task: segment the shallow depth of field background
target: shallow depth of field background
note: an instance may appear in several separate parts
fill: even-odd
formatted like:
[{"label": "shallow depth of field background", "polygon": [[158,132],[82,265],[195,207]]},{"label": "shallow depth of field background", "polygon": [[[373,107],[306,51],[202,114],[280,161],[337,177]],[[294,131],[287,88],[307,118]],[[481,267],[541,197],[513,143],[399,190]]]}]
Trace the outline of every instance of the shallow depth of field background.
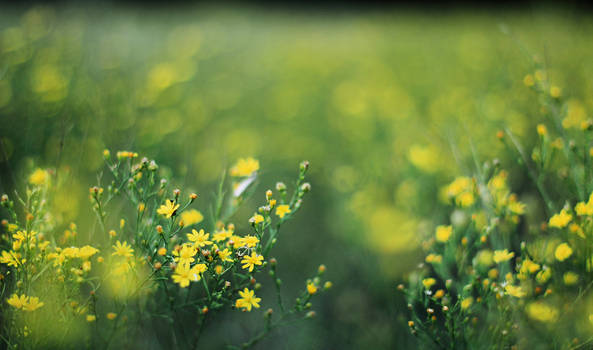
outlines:
[{"label": "shallow depth of field background", "polygon": [[[55,7],[11,8],[4,5],[0,12],[0,193],[21,189],[25,174],[37,166],[55,168],[67,177],[67,190],[56,198],[56,207],[65,225],[74,219],[82,232],[93,223],[87,193],[102,165],[102,149],[132,150],[157,160],[172,176],[173,183],[201,194],[196,208],[205,212],[220,172],[241,157],[252,156],[261,160],[262,176],[257,198],[247,203],[235,221],[239,230],[248,228],[246,220],[263,198],[263,192],[277,181],[290,181],[296,174],[299,160],[310,160],[313,191],[295,220],[286,226],[276,251],[287,290],[294,289],[323,262],[335,287],[316,306],[318,317],[311,322],[275,332],[260,347],[296,349],[371,348],[407,347],[415,345],[406,327],[405,304],[394,288],[420,261],[421,241],[445,215],[438,195],[440,187],[459,175],[472,173],[472,147],[481,161],[495,157],[511,165],[494,134],[505,126],[528,142],[535,137],[534,127],[541,119],[537,97],[523,85],[523,76],[534,71],[534,58],[545,66],[553,84],[560,86],[574,114],[588,115],[593,108],[593,22],[589,16],[558,8],[539,8],[508,11],[424,11],[414,10],[316,11],[243,7],[227,8],[197,7],[139,9],[133,6],[99,8]],[[242,315],[243,326],[228,326],[238,316],[229,314],[210,326],[207,342],[218,344],[217,336],[244,341],[252,315]],[[513,177],[515,191],[522,192],[520,173]]]}]

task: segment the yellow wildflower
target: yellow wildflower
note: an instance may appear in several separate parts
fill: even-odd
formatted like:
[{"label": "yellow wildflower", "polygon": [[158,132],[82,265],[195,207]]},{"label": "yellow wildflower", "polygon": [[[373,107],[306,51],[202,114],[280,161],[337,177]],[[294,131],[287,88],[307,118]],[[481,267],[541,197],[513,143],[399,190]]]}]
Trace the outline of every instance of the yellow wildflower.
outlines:
[{"label": "yellow wildflower", "polygon": [[254,214],[249,220],[249,222],[257,225],[258,224],[264,221],[264,217],[262,215],[258,214]]},{"label": "yellow wildflower", "polygon": [[21,263],[19,260],[19,255],[13,251],[2,251],[2,255],[0,258],[0,263],[6,264],[9,266],[17,266]]},{"label": "yellow wildflower", "polygon": [[195,261],[194,257],[197,253],[197,249],[187,244],[184,244],[179,251],[175,250],[173,252],[174,257],[175,255],[174,261],[177,262],[181,265],[188,265],[193,262]]},{"label": "yellow wildflower", "polygon": [[168,199],[167,199],[165,203],[166,204],[161,205],[159,209],[158,208],[157,213],[162,215],[166,217],[167,218],[171,218],[172,216],[176,214],[176,212],[180,205],[176,204],[172,201]]},{"label": "yellow wildflower", "polygon": [[250,248],[254,248],[259,242],[259,240],[256,236],[248,235],[242,238],[242,244]]},{"label": "yellow wildflower", "polygon": [[544,136],[548,134],[548,132],[546,126],[542,124],[538,124],[537,127],[537,132],[540,136]]},{"label": "yellow wildflower", "polygon": [[238,308],[242,308],[247,311],[251,311],[252,307],[259,308],[259,303],[261,300],[261,298],[259,298],[254,295],[254,291],[247,288],[245,288],[244,291],[239,291],[239,296],[240,294],[241,298],[236,300],[236,302],[235,306]]},{"label": "yellow wildflower", "polygon": [[442,226],[437,226],[435,236],[436,236],[436,240],[440,242],[447,242],[452,234],[452,226],[444,226],[440,225]]},{"label": "yellow wildflower", "polygon": [[538,272],[536,276],[536,281],[541,284],[543,284],[547,282],[550,278],[552,273],[550,268],[543,267],[545,268],[541,270],[543,271]]},{"label": "yellow wildflower", "polygon": [[12,294],[10,298],[6,300],[8,304],[18,309],[22,308],[27,304],[28,298],[27,296],[23,294],[20,297],[16,294]]},{"label": "yellow wildflower", "polygon": [[514,257],[514,252],[510,252],[506,249],[502,250],[498,250],[494,251],[494,254],[493,259],[496,264],[507,261]]},{"label": "yellow wildflower", "polygon": [[570,257],[572,255],[573,251],[571,247],[566,243],[560,243],[562,244],[558,245],[555,251],[555,256],[558,261],[563,261]]},{"label": "yellow wildflower", "polygon": [[528,304],[526,308],[527,313],[529,317],[537,321],[544,322],[554,322],[558,315],[557,309],[542,302],[533,302]]},{"label": "yellow wildflower", "polygon": [[112,253],[112,255],[116,255],[124,257],[132,257],[133,255],[134,250],[130,247],[126,241],[122,243],[118,240],[115,245],[112,246],[115,251],[115,252]]},{"label": "yellow wildflower", "polygon": [[563,228],[567,226],[572,219],[572,215],[568,213],[566,209],[562,209],[561,212],[552,216],[549,221],[549,225],[550,227]]},{"label": "yellow wildflower", "polygon": [[473,303],[473,298],[471,297],[466,297],[468,298],[464,298],[461,302],[461,306],[462,310],[465,310],[469,308]]},{"label": "yellow wildflower", "polygon": [[231,262],[233,261],[230,257],[232,254],[233,253],[226,248],[223,250],[219,250],[218,253],[219,258],[224,262],[227,261],[227,262]]},{"label": "yellow wildflower", "polygon": [[426,262],[429,263],[441,263],[442,261],[442,256],[440,255],[434,254],[430,253],[432,254],[427,255],[425,259]]},{"label": "yellow wildflower", "polygon": [[212,243],[213,242],[208,240],[210,235],[209,233],[205,233],[203,229],[202,228],[199,232],[194,229],[192,229],[192,233],[187,235],[188,240],[194,243],[194,245],[198,247],[202,247],[207,245],[211,245]]},{"label": "yellow wildflower", "polygon": [[536,272],[540,269],[540,265],[534,262],[529,259],[527,259],[523,261],[521,265],[520,272],[524,273],[528,273],[527,272],[532,274]]},{"label": "yellow wildflower", "polygon": [[278,217],[283,218],[286,214],[291,213],[291,210],[289,206],[284,204],[282,205],[278,205],[276,208],[276,214]]},{"label": "yellow wildflower", "polygon": [[45,170],[37,168],[30,176],[29,179],[29,183],[35,185],[41,185],[46,184],[49,178],[49,173]]},{"label": "yellow wildflower", "polygon": [[436,282],[437,281],[433,278],[426,278],[422,280],[422,282],[423,286],[427,289],[430,289]]},{"label": "yellow wildflower", "polygon": [[110,312],[106,314],[107,319],[112,320],[114,320],[117,316],[117,314],[112,312]]},{"label": "yellow wildflower", "polygon": [[245,256],[241,262],[243,264],[242,268],[246,269],[248,268],[250,273],[251,272],[253,271],[255,265],[262,265],[263,258],[264,257],[252,251],[251,256]]},{"label": "yellow wildflower", "polygon": [[566,272],[563,276],[563,280],[566,285],[573,285],[577,283],[579,279],[579,275],[574,272],[570,271],[568,272]]},{"label": "yellow wildflower", "polygon": [[43,302],[39,302],[39,298],[37,297],[29,297],[29,299],[23,306],[23,310],[28,311],[34,311],[43,306],[44,304]]},{"label": "yellow wildflower", "polygon": [[239,159],[237,163],[230,169],[230,175],[234,177],[245,177],[251,175],[259,169],[259,162],[253,158],[250,157],[245,159]]},{"label": "yellow wildflower", "polygon": [[229,238],[233,235],[233,232],[229,230],[224,230],[216,232],[215,231],[213,238],[214,241],[217,242],[223,241]]},{"label": "yellow wildflower", "polygon": [[519,286],[513,286],[509,284],[505,286],[505,291],[507,294],[517,298],[521,298],[525,296],[526,294],[526,292]]},{"label": "yellow wildflower", "polygon": [[191,210],[184,211],[181,215],[181,219],[184,223],[185,226],[190,226],[201,222],[204,218],[202,214],[198,211],[194,209],[189,209]]},{"label": "yellow wildflower", "polygon": [[85,260],[96,254],[99,250],[91,246],[87,245],[85,245],[78,250],[78,257],[84,260]]},{"label": "yellow wildflower", "polygon": [[172,276],[173,281],[179,284],[181,288],[187,287],[191,281],[201,281],[201,274],[207,270],[207,266],[204,264],[196,264],[190,269],[189,264],[178,264]]},{"label": "yellow wildflower", "polygon": [[92,322],[96,321],[96,315],[87,314],[86,317],[86,321],[88,322]]}]

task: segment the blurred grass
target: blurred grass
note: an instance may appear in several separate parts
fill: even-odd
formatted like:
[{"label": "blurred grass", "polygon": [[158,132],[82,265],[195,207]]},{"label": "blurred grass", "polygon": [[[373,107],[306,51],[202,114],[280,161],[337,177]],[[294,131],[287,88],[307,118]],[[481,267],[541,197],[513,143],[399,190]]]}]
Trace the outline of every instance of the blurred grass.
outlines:
[{"label": "blurred grass", "polygon": [[[84,200],[88,185],[96,182],[93,174],[102,164],[101,149],[132,149],[156,159],[174,175],[174,183],[192,188],[207,198],[222,170],[241,156],[258,156],[264,170],[261,190],[291,176],[298,161],[308,159],[312,164],[313,193],[301,214],[286,229],[276,255],[281,256],[280,270],[299,281],[322,261],[327,264],[336,289],[320,311],[316,325],[287,330],[264,345],[286,348],[357,348],[370,344],[380,348],[406,345],[407,329],[395,327],[398,308],[406,306],[393,295],[395,281],[419,262],[418,252],[422,237],[444,215],[438,200],[438,189],[455,175],[472,171],[471,147],[482,157],[495,157],[501,149],[494,135],[503,126],[523,137],[542,119],[534,96],[523,84],[523,76],[534,71],[534,58],[545,65],[552,82],[560,87],[576,110],[586,115],[593,107],[593,52],[593,22],[588,15],[575,15],[555,8],[525,12],[475,13],[455,10],[444,14],[401,11],[323,14],[243,8],[230,9],[195,7],[156,11],[117,7],[86,9],[71,7],[2,8],[0,12],[0,86],[1,190],[6,193],[17,186],[24,173],[36,166],[55,167],[68,176],[69,190],[56,200],[63,224],[75,219],[90,222],[91,215]],[[256,205],[252,201],[240,215],[247,216]],[[240,337],[241,329],[230,332]]]}]

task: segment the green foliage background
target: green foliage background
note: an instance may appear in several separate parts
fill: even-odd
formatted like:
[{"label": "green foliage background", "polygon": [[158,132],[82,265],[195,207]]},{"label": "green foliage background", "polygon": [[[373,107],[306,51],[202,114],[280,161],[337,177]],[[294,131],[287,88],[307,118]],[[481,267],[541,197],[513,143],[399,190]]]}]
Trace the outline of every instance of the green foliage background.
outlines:
[{"label": "green foliage background", "polygon": [[[301,281],[323,261],[335,288],[325,298],[316,319],[304,326],[282,329],[260,346],[278,348],[386,348],[414,346],[403,312],[406,303],[395,292],[396,283],[419,262],[421,241],[446,214],[438,197],[439,188],[455,176],[472,173],[471,149],[483,160],[504,155],[494,133],[505,126],[528,142],[535,137],[534,126],[542,119],[536,95],[523,85],[523,76],[534,71],[534,60],[545,66],[551,81],[560,87],[571,104],[586,114],[593,109],[593,22],[590,17],[557,8],[489,13],[452,10],[443,14],[401,10],[332,13],[244,8],[216,8],[198,7],[144,10],[128,7],[87,8],[63,7],[7,8],[0,9],[0,84],[1,192],[10,192],[21,187],[26,173],[38,166],[55,168],[67,177],[69,191],[56,199],[63,221],[91,222],[92,214],[86,202],[88,186],[96,183],[95,173],[102,165],[102,149],[130,149],[157,159],[173,176],[174,183],[196,190],[207,203],[220,173],[239,157],[253,156],[261,160],[263,173],[259,192],[273,187],[274,181],[291,179],[299,160],[310,160],[313,190],[301,213],[287,226],[277,252],[287,285]],[[221,335],[242,339],[245,328],[228,328],[225,318],[208,335],[212,343]],[[518,169],[513,186],[521,187],[523,175]],[[255,201],[238,215],[249,217]],[[238,229],[247,228],[247,222],[237,222]]]}]

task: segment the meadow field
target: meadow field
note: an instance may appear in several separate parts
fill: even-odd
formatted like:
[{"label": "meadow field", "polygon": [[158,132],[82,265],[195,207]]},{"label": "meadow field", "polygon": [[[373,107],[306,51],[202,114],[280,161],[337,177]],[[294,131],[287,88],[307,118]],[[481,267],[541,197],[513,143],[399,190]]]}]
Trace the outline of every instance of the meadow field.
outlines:
[{"label": "meadow field", "polygon": [[164,7],[3,6],[0,10],[0,191],[2,195],[0,255],[0,339],[3,348],[245,348],[276,349],[547,348],[562,349],[591,348],[593,337],[593,157],[593,22],[588,14],[560,7],[507,10],[335,10],[194,6]]}]

